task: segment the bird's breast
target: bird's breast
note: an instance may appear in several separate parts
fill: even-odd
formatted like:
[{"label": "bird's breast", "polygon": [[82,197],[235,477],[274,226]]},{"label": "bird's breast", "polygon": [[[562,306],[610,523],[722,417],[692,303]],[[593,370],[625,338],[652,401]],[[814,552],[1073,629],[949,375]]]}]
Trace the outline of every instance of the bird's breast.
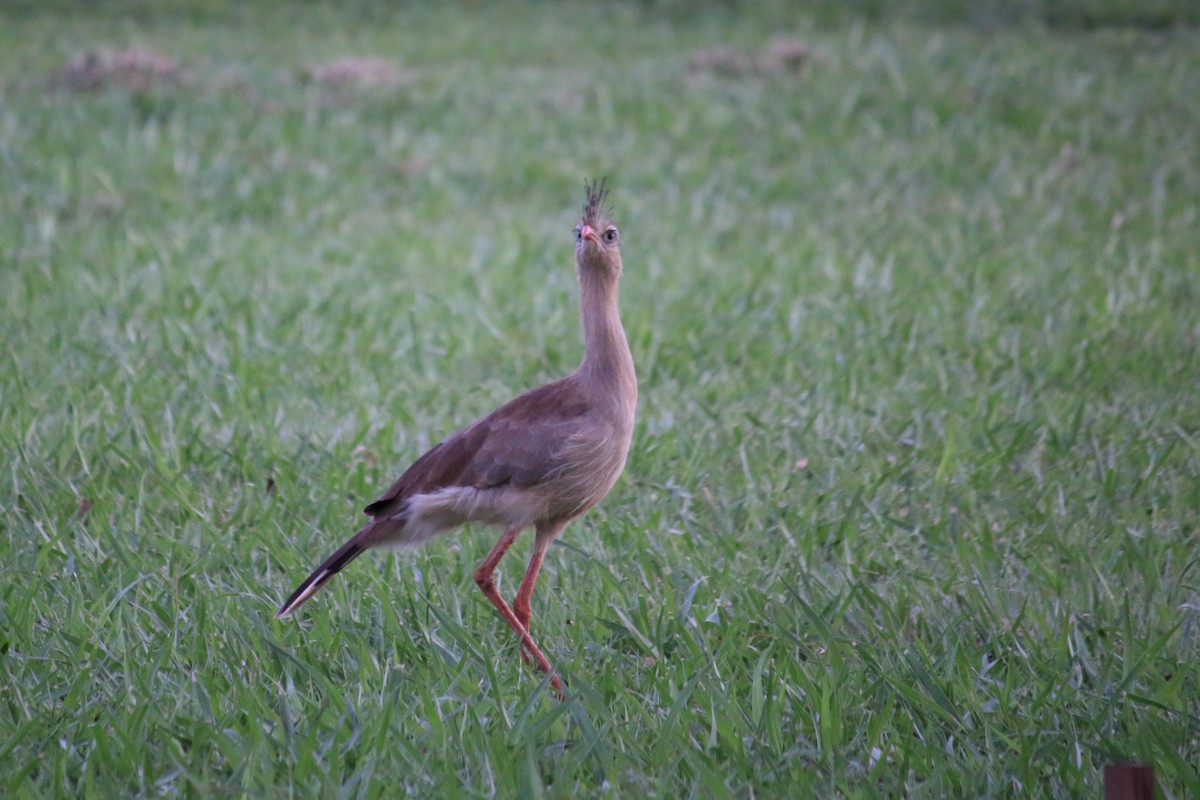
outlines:
[{"label": "bird's breast", "polygon": [[557,517],[572,517],[581,514],[599,502],[612,489],[624,468],[631,442],[632,424],[621,420],[609,420],[602,424],[596,424],[569,437],[559,453],[561,467],[546,485],[549,515]]}]

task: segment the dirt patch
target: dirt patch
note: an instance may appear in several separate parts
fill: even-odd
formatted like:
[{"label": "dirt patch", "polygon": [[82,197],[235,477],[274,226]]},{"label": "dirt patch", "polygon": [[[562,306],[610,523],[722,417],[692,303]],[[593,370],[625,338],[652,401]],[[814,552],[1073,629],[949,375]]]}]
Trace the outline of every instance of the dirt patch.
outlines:
[{"label": "dirt patch", "polygon": [[799,75],[809,60],[812,54],[811,47],[803,40],[792,38],[778,38],[770,41],[757,62],[758,71],[765,74],[786,72]]},{"label": "dirt patch", "polygon": [[694,72],[704,72],[730,76],[739,76],[754,70],[754,62],[750,57],[730,46],[721,45],[696,51],[689,59],[688,66]]},{"label": "dirt patch", "polygon": [[73,55],[56,75],[57,82],[74,91],[96,91],[111,86],[116,86],[139,92],[145,92],[156,87],[178,87],[183,81],[183,71],[178,61],[158,51],[142,46],[133,46],[122,50],[101,49],[84,51]]},{"label": "dirt patch", "polygon": [[690,76],[711,75],[727,77],[768,76],[783,74],[800,75],[811,56],[811,48],[805,41],[793,38],[777,38],[770,41],[758,56],[742,52],[731,46],[722,45],[697,50],[689,59],[688,64]]},{"label": "dirt patch", "polygon": [[298,69],[301,77],[331,89],[363,88],[368,89],[397,89],[411,82],[411,76],[393,60],[377,57],[357,57],[349,56],[322,63],[307,64]]}]

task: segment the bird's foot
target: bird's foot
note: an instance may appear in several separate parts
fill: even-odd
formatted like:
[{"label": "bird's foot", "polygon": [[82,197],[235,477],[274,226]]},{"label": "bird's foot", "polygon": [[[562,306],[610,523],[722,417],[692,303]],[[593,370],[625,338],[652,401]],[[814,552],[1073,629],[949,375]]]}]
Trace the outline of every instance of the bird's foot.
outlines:
[{"label": "bird's foot", "polygon": [[557,698],[560,702],[565,702],[566,697],[563,684],[556,670],[551,673],[550,682],[555,691]]},{"label": "bird's foot", "polygon": [[566,701],[564,686],[557,671],[548,662],[540,652],[533,654],[523,642],[520,646],[520,654],[526,665],[535,670],[542,673],[550,673],[550,682],[555,691],[559,701]]}]

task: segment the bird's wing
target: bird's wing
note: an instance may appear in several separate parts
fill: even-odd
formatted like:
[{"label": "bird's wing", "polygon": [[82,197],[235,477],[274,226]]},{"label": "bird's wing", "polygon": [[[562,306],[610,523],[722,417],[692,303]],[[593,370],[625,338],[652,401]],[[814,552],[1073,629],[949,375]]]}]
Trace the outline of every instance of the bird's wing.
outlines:
[{"label": "bird's wing", "polygon": [[409,497],[449,487],[489,488],[509,484],[521,487],[533,486],[554,475],[564,467],[564,446],[589,410],[590,404],[574,383],[568,377],[537,388],[518,397],[439,443],[414,462],[387,491],[363,510],[375,518],[394,515],[402,510]]}]

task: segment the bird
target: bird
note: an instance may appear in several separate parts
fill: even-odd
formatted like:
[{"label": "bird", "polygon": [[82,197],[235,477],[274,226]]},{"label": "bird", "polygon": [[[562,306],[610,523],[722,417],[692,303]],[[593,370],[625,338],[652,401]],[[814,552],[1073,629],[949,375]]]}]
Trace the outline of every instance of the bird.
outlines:
[{"label": "bird", "polygon": [[[531,599],[547,550],[569,525],[608,495],[624,469],[632,442],[638,393],[635,366],[618,310],[618,284],[622,274],[620,233],[604,206],[608,195],[605,180],[585,182],[586,202],[575,230],[575,262],[584,353],[578,368],[568,375],[522,394],[449,436],[419,457],[385,492],[363,509],[370,520],[305,578],[275,613],[277,618],[286,618],[363,552],[380,546],[413,547],[467,523],[481,523],[502,530],[497,542],[474,573],[474,582],[520,639],[520,654],[526,663],[547,675],[560,700],[565,697],[561,679],[530,634]],[[511,606],[501,595],[493,576],[499,562],[524,530],[534,529],[532,553]]]}]

